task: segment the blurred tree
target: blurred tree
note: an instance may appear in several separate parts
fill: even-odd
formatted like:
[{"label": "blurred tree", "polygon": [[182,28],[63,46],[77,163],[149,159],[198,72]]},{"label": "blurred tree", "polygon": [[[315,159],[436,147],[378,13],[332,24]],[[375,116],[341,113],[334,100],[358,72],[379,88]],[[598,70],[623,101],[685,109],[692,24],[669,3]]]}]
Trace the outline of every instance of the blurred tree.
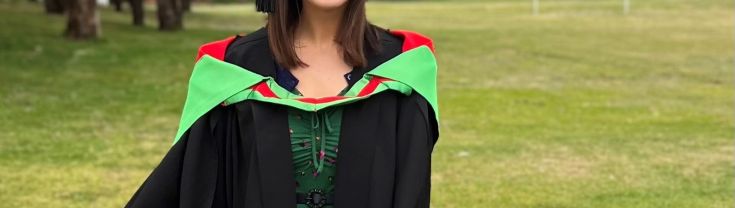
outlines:
[{"label": "blurred tree", "polygon": [[143,26],[144,24],[144,4],[143,0],[127,0],[129,1],[132,12],[133,20],[133,25],[139,26]]},{"label": "blurred tree", "polygon": [[138,26],[143,26],[144,24],[144,1],[142,0],[110,0],[110,2],[113,6],[116,12],[123,12],[123,4],[127,1],[130,5],[130,9],[131,9],[133,25]]},{"label": "blurred tree", "polygon": [[96,6],[96,0],[64,0],[64,7],[67,11],[68,20],[66,29],[64,35],[69,38],[76,39],[93,39],[99,37],[100,33],[100,24],[99,15]]},{"label": "blurred tree", "polygon": [[120,12],[122,12],[123,11],[122,6],[124,0],[110,0],[110,2],[113,6],[115,11]]},{"label": "blurred tree", "polygon": [[183,28],[182,17],[182,0],[157,0],[157,9],[159,24],[159,30],[170,31],[180,30]]},{"label": "blurred tree", "polygon": [[51,14],[63,14],[64,12],[64,7],[63,0],[43,0],[44,4],[46,13]]},{"label": "blurred tree", "polygon": [[182,10],[185,12],[190,12],[191,10],[191,4],[192,0],[181,0],[182,2]]}]

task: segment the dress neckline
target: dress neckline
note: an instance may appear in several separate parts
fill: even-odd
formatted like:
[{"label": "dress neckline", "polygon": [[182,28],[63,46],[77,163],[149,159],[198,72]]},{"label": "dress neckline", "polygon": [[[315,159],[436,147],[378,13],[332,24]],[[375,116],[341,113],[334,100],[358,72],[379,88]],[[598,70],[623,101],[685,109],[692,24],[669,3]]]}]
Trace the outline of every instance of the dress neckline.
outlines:
[{"label": "dress neckline", "polygon": [[[276,70],[274,79],[278,85],[287,90],[287,91],[299,96],[303,96],[296,88],[299,82],[299,80],[292,74],[290,70],[280,66],[280,65],[276,64]],[[348,84],[348,85],[339,92],[337,96],[343,96],[352,86],[354,82],[352,82],[353,77],[352,76],[355,70],[353,67],[349,72],[343,75]]]}]

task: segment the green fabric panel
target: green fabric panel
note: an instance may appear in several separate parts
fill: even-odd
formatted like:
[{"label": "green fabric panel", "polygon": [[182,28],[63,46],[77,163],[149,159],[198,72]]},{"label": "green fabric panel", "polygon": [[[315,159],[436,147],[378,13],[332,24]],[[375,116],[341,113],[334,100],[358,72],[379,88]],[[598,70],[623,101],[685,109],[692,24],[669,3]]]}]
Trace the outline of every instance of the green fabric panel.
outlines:
[{"label": "green fabric panel", "polygon": [[439,119],[439,112],[437,90],[437,65],[436,60],[431,50],[426,46],[421,46],[414,49],[404,52],[398,56],[386,62],[367,73],[368,74],[389,78],[407,85],[425,98],[432,107],[434,111],[438,123]]},{"label": "green fabric panel", "polygon": [[174,139],[174,143],[178,141],[185,131],[200,117],[227,98],[263,80],[262,76],[247,70],[243,70],[238,66],[222,61],[216,59],[208,55],[204,55],[195,65],[189,81],[188,92],[180,121],[179,128]]}]

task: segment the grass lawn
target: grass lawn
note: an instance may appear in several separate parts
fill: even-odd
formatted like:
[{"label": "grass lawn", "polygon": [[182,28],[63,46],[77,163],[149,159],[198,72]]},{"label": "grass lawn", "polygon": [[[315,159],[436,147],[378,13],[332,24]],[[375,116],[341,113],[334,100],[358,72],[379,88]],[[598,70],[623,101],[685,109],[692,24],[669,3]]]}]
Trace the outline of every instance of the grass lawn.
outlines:
[{"label": "grass lawn", "polygon": [[[573,0],[541,1],[541,14],[531,15],[530,1],[490,0],[470,2],[371,2],[368,11],[373,23],[389,28],[414,30],[431,36],[436,42],[440,68],[440,105],[442,109],[441,138],[433,154],[432,197],[433,207],[644,208],[732,207],[735,203],[734,134],[733,9],[732,0],[633,0],[631,15],[622,15],[619,0]],[[186,31],[173,33],[158,32],[155,28],[155,13],[148,13],[148,26],[140,29],[130,25],[130,16],[102,9],[103,39],[90,42],[73,42],[60,38],[65,18],[44,15],[41,6],[19,1],[0,1],[0,200],[0,207],[120,207],[126,202],[170,147],[185,95],[186,84],[198,45],[237,33],[247,33],[261,26],[263,19],[250,5],[195,5],[193,13],[186,16]]]}]

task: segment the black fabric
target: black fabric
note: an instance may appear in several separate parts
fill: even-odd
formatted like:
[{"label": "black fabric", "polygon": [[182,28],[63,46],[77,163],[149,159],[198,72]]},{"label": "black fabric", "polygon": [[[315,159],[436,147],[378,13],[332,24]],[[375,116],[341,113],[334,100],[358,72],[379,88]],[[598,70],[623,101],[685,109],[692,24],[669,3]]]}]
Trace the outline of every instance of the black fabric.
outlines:
[{"label": "black fabric", "polygon": [[[187,207],[287,208],[296,206],[295,188],[286,107],[275,104],[253,101],[244,101],[227,106],[218,106],[199,119],[195,123],[169,151],[160,163],[132,197],[126,207]],[[339,147],[334,202],[336,208],[429,208],[431,153],[438,136],[438,132],[432,109],[426,100],[416,92],[408,96],[392,91],[386,91],[344,107]],[[261,29],[247,36],[239,37],[231,43],[224,60],[265,76],[273,75],[275,69],[272,56],[268,47],[265,31]],[[374,67],[399,54],[401,50],[402,41],[384,32],[382,53],[370,55],[368,67],[355,71],[357,78]]]},{"label": "black fabric", "polygon": [[324,205],[333,205],[334,203],[334,196],[333,194],[325,195],[321,195],[320,193],[320,196],[318,200],[312,199],[316,197],[309,198],[311,194],[312,193],[296,193],[296,202],[299,204],[307,204],[311,201],[315,204],[319,203],[313,201],[324,201]]}]

